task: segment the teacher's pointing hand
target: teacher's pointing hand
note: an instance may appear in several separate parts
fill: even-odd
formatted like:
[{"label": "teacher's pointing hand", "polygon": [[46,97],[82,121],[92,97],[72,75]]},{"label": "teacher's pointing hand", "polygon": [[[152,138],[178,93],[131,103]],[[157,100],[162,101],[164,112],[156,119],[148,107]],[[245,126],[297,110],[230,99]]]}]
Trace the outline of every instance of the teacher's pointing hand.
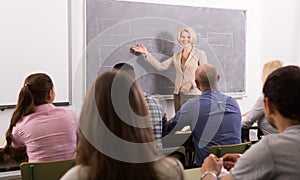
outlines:
[{"label": "teacher's pointing hand", "polygon": [[149,52],[148,51],[146,47],[142,44],[140,45],[142,46],[134,46],[131,48],[133,51],[141,53],[145,55],[146,56],[147,56]]}]

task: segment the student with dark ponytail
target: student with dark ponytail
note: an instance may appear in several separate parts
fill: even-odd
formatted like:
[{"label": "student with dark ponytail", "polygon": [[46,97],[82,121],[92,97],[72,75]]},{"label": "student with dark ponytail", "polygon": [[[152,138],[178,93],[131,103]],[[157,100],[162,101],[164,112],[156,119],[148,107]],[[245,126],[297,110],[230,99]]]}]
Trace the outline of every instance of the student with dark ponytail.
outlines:
[{"label": "student with dark ponytail", "polygon": [[68,159],[75,157],[74,151],[75,151],[77,139],[77,117],[75,112],[61,108],[56,107],[52,104],[55,97],[53,82],[49,76],[43,73],[36,73],[28,76],[25,80],[24,85],[20,91],[17,104],[12,116],[9,127],[6,133],[6,139],[7,143],[4,149],[5,154],[5,160],[8,161],[12,159],[14,155],[14,148],[26,147],[26,150],[29,162],[35,162]]}]

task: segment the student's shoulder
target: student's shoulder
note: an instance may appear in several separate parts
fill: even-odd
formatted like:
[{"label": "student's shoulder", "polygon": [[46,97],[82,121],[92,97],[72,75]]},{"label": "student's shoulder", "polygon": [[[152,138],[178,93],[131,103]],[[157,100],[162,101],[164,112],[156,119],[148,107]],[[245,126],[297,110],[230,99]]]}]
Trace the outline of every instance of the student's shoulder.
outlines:
[{"label": "student's shoulder", "polygon": [[223,96],[223,100],[224,98],[227,102],[228,103],[233,103],[237,104],[237,100],[231,96],[227,94],[221,93],[219,94]]},{"label": "student's shoulder", "polygon": [[194,47],[192,51],[195,55],[196,54],[200,55],[205,54],[205,51],[202,50],[195,47]]},{"label": "student's shoulder", "polygon": [[144,96],[148,104],[149,103],[151,105],[153,105],[161,107],[160,101],[155,97],[151,95],[144,93]]},{"label": "student's shoulder", "polygon": [[76,118],[77,114],[76,111],[74,109],[70,108],[56,107],[51,110],[58,113],[67,114],[71,116],[75,116]]},{"label": "student's shoulder", "polygon": [[180,161],[178,159],[169,157],[167,157],[155,162],[155,169],[159,177],[162,177],[159,179],[180,179],[183,175],[184,170],[182,165]]},{"label": "student's shoulder", "polygon": [[87,166],[77,165],[73,167],[66,172],[61,179],[62,180],[81,180],[88,179],[87,177],[89,168]]},{"label": "student's shoulder", "polygon": [[185,103],[181,106],[192,107],[194,106],[197,105],[199,106],[200,104],[200,99],[198,98],[192,98],[190,99]]}]

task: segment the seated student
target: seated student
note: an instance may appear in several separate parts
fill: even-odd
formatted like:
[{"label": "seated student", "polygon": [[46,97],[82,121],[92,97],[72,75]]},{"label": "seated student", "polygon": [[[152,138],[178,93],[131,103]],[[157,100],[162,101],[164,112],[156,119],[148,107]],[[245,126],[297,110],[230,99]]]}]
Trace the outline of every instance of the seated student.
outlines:
[{"label": "seated student", "polygon": [[217,162],[212,154],[204,161],[201,170],[205,180],[216,179],[216,175],[219,175],[222,165],[231,172],[227,174],[221,179],[279,179],[299,179],[300,175],[300,158],[299,154],[300,150],[300,140],[299,136],[300,132],[300,113],[299,109],[300,105],[300,68],[297,66],[287,66],[277,70],[270,74],[265,83],[263,88],[264,100],[264,109],[265,115],[269,122],[278,129],[279,133],[267,135],[263,138],[244,153],[241,157],[236,154],[230,154],[226,155]]},{"label": "seated student", "polygon": [[[271,133],[278,133],[278,130],[271,125],[267,120],[264,115],[263,106],[263,95],[261,95],[256,101],[255,105],[253,107],[250,111],[243,115],[242,123],[242,127],[246,129],[249,129],[256,121],[258,125],[258,127],[262,132],[265,135]],[[262,78],[263,85],[269,74],[270,74],[275,70],[280,68],[283,67],[283,62],[282,62],[278,60],[274,60],[268,62],[264,64]]]},{"label": "seated student", "polygon": [[80,119],[80,123],[81,133],[79,139],[79,144],[77,149],[76,166],[69,170],[62,178],[62,180],[71,179],[69,180],[100,179],[142,179],[146,180],[159,179],[184,179],[182,164],[177,159],[171,158],[163,158],[154,140],[148,114],[147,106],[142,92],[137,82],[125,72],[118,72],[107,72],[98,77],[87,92],[81,112]]},{"label": "seated student", "polygon": [[58,160],[66,159],[75,157],[75,151],[77,140],[77,131],[78,129],[76,113],[73,111],[55,107],[52,103],[54,101],[55,95],[53,83],[49,76],[43,73],[35,73],[37,74],[32,74],[27,77],[20,92],[16,108],[13,113],[9,127],[6,133],[6,137],[7,143],[4,149],[7,161],[13,158],[12,157],[14,148],[24,147],[25,145],[29,163],[30,162],[34,162]]},{"label": "seated student", "polygon": [[202,93],[199,98],[191,99],[184,104],[176,114],[168,123],[168,132],[174,133],[179,130],[188,125],[191,127],[194,146],[196,153],[196,165],[200,167],[205,157],[209,156],[209,147],[213,145],[219,145],[236,144],[241,143],[241,116],[240,109],[236,101],[232,98],[221,93],[217,88],[217,83],[220,77],[216,72],[216,68],[209,64],[205,64],[198,67],[195,74],[195,82]]},{"label": "seated student", "polygon": [[[155,138],[156,139],[158,144],[156,145],[160,148],[162,148],[162,122],[165,121],[166,121],[166,115],[165,111],[158,100],[152,97],[151,95],[147,94],[144,91],[144,95],[149,111],[150,117],[150,121],[152,126],[152,130]],[[134,79],[136,78],[135,74],[134,69],[130,64],[124,63],[117,63],[119,64],[115,64],[113,68],[113,71],[117,70],[121,70],[127,73],[133,77]]]}]

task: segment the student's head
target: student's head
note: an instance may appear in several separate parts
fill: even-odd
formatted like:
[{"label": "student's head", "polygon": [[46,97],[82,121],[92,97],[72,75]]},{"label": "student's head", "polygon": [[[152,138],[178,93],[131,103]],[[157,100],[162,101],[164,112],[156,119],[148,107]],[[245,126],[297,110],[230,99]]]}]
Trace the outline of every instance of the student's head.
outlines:
[{"label": "student's head", "polygon": [[[34,105],[37,106],[43,104],[50,103],[48,102],[53,102],[55,93],[54,95],[53,83],[51,79],[47,74],[41,73],[35,73],[37,74],[32,74],[28,76],[25,80],[23,88],[22,87],[21,92],[27,93],[31,95],[32,95]],[[19,100],[20,100],[20,96],[22,96],[20,92]]]},{"label": "student's head", "polygon": [[274,72],[269,75],[264,85],[263,90],[264,95],[265,99],[265,114],[269,121],[274,124],[274,115],[277,111],[284,117],[299,123],[300,121],[300,113],[299,109],[300,105],[300,68],[297,66],[286,66],[274,71]]},{"label": "student's head", "polygon": [[152,145],[145,146],[145,148],[142,152],[143,156],[147,156],[152,153],[157,153],[156,144],[154,140],[148,114],[148,110],[141,90],[137,82],[126,73],[113,71],[104,73],[97,78],[87,93],[83,105],[80,116],[80,127],[82,132],[79,141],[77,152],[77,163],[90,166],[89,175],[91,179],[122,179],[132,179],[132,177],[150,179],[156,178],[151,162],[143,163],[138,163],[130,162],[127,158],[137,157],[139,152],[137,147],[128,152],[128,146],[125,146],[128,142],[137,145],[148,143],[152,143]]},{"label": "student's head", "polygon": [[268,76],[275,70],[280,68],[284,66],[283,62],[279,60],[272,60],[274,61],[270,61],[264,64],[263,68],[262,79],[262,83],[264,84]]},{"label": "student's head", "polygon": [[129,75],[131,75],[135,80],[135,73],[134,69],[130,64],[124,63],[118,63],[114,65],[113,70],[113,71],[117,71],[119,70],[123,71],[127,73],[129,73]]},{"label": "student's head", "polygon": [[[11,137],[12,129],[21,118],[34,112],[36,107],[36,106],[48,103],[52,103],[54,99],[55,95],[53,87],[53,83],[50,77],[47,75],[43,73],[36,73],[28,76],[25,80],[23,86],[20,91],[16,108],[13,113],[9,127],[9,128],[6,133],[7,146],[9,147],[11,144]],[[6,154],[10,154],[9,152]]]},{"label": "student's head", "polygon": [[213,65],[209,64],[199,65],[195,73],[195,81],[199,89],[202,91],[209,89],[213,89],[217,88],[217,83],[220,77],[216,70],[216,69]]},{"label": "student's head", "polygon": [[190,38],[190,42],[192,46],[195,45],[195,44],[197,40],[197,34],[192,29],[188,27],[185,27],[181,29],[178,34],[177,39],[178,43],[182,45],[181,40],[181,38],[183,34],[183,32],[187,32],[189,34]]},{"label": "student's head", "polygon": [[[16,107],[14,115],[13,113],[13,119],[17,120],[24,116],[34,112],[36,106],[43,104],[49,103],[53,102],[55,95],[53,87],[53,83],[50,77],[47,75],[43,73],[36,73],[28,76],[25,80],[23,86],[20,91],[18,101]],[[15,115],[18,117],[14,117]]]}]

